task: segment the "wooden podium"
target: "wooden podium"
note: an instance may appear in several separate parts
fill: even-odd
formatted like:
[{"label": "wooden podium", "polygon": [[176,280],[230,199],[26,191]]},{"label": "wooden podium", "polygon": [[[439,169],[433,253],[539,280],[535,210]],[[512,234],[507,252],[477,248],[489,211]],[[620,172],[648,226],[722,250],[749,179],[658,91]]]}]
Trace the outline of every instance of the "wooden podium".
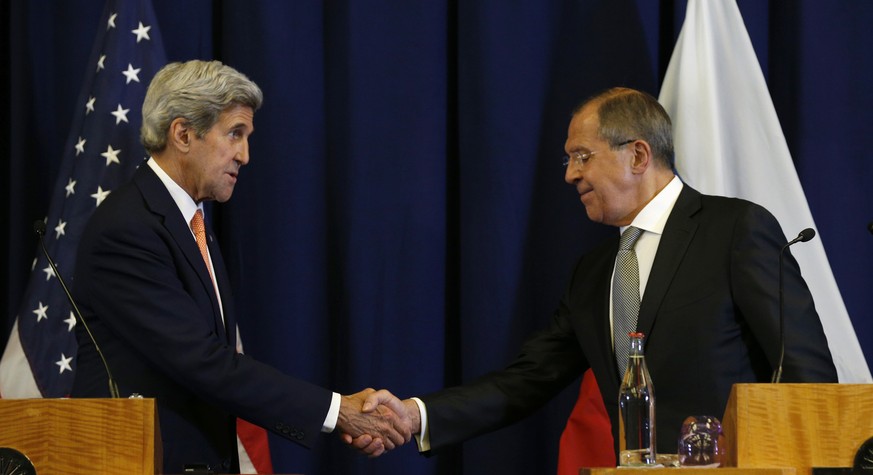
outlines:
[{"label": "wooden podium", "polygon": [[862,443],[873,435],[873,384],[737,384],[732,389],[722,423],[728,447],[728,466],[742,468],[794,467],[799,475],[810,474],[813,468],[851,467],[856,453]]},{"label": "wooden podium", "polygon": [[33,464],[38,474],[158,474],[162,467],[161,443],[155,399],[134,398],[130,399],[38,399],[0,400],[0,418],[2,425],[0,432],[0,447],[9,447],[26,455]]},{"label": "wooden podium", "polygon": [[703,468],[581,468],[580,475],[793,475],[810,475],[813,468],[852,468],[855,455],[862,443],[873,436],[873,384],[736,384],[732,389],[722,422],[726,440],[728,461],[726,467],[715,470]]}]

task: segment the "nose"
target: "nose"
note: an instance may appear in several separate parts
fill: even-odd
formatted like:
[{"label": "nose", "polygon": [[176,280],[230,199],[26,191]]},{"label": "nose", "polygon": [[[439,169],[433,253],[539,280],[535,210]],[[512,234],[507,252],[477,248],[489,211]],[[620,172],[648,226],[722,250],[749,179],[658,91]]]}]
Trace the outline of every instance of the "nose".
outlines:
[{"label": "nose", "polygon": [[240,166],[246,165],[250,160],[248,140],[246,139],[242,141],[238,151],[234,159]]},{"label": "nose", "polygon": [[582,179],[581,167],[578,166],[571,162],[566,166],[565,171],[565,182],[569,184],[573,185]]}]

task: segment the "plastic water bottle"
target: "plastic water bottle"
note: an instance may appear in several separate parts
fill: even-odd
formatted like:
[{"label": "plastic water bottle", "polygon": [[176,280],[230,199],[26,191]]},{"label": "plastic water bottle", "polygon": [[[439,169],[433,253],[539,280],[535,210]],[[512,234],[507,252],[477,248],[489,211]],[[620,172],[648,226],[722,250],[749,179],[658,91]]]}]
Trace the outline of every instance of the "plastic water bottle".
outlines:
[{"label": "plastic water bottle", "polygon": [[655,407],[654,387],[645,362],[643,346],[644,337],[643,333],[630,333],[630,348],[628,362],[619,393],[619,443],[620,447],[619,464],[623,466],[644,466],[656,464]]}]

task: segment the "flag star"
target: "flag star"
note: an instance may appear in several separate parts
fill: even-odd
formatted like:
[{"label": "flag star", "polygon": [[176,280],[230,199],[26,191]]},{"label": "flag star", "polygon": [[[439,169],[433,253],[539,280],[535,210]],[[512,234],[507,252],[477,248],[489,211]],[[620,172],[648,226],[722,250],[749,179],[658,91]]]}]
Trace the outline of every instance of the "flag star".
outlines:
[{"label": "flag star", "polygon": [[69,317],[63,321],[68,324],[68,332],[72,331],[76,324],[76,319],[74,314],[71,310]]},{"label": "flag star", "polygon": [[127,116],[129,109],[123,109],[121,105],[122,104],[118,104],[116,111],[111,112],[111,116],[112,115],[116,117],[116,125],[123,121],[129,123]]},{"label": "flag star", "polygon": [[142,22],[138,22],[138,28],[131,31],[137,36],[137,44],[144,38],[149,41],[150,39],[148,32],[152,26],[143,26]]},{"label": "flag star", "polygon": [[90,112],[94,112],[94,106],[96,99],[95,97],[91,96],[87,102],[85,108],[86,106],[86,113],[84,114],[88,115]]},{"label": "flag star", "polygon": [[64,353],[61,354],[61,359],[55,363],[60,367],[59,374],[61,374],[65,371],[72,371],[70,364],[73,358],[71,357],[66,357]]},{"label": "flag star", "polygon": [[98,59],[96,72],[98,72],[101,70],[105,69],[105,67],[104,62],[106,58],[106,54],[102,54],[99,59]]},{"label": "flag star", "polygon": [[75,186],[77,182],[71,178],[69,178],[68,183],[65,188],[66,192],[66,197],[69,197],[70,195],[75,193]]},{"label": "flag star", "polygon": [[75,144],[76,156],[77,156],[84,152],[84,147],[87,141],[87,140],[83,138],[80,136],[78,139],[76,146]]},{"label": "flag star", "polygon": [[43,272],[47,273],[46,274],[46,281],[50,280],[51,277],[55,276],[55,273],[53,268],[50,265],[43,269]]},{"label": "flag star", "polygon": [[117,13],[112,13],[109,18],[107,24],[107,30],[111,29],[116,27],[115,22],[116,17],[117,19]]},{"label": "flag star", "polygon": [[100,155],[106,158],[106,166],[108,166],[112,163],[120,163],[118,158],[118,154],[122,151],[120,149],[118,150],[113,149],[111,145],[108,144],[107,151]]},{"label": "flag star", "polygon": [[37,315],[37,322],[41,321],[43,319],[47,319],[47,314],[48,306],[44,305],[40,300],[39,305],[40,306],[36,309],[32,312]]},{"label": "flag star", "polygon": [[67,223],[62,220],[59,219],[59,223],[54,229],[56,233],[56,241],[60,236],[65,235],[65,227]]},{"label": "flag star", "polygon": [[137,74],[141,71],[141,68],[133,68],[132,64],[129,63],[127,70],[121,73],[126,77],[126,84],[128,84],[132,81],[140,82]]},{"label": "flag star", "polygon": [[98,186],[98,191],[94,194],[89,195],[96,200],[96,206],[99,206],[102,202],[108,195],[110,192],[110,190],[103,190],[102,187]]}]

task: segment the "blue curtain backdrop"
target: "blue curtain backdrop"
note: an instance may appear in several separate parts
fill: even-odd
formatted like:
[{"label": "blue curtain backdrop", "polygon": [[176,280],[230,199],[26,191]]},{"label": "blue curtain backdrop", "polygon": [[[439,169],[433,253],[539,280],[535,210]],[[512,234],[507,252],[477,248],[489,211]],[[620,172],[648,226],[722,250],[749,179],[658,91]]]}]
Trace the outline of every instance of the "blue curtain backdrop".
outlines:
[{"label": "blue curtain backdrop", "polygon": [[[169,60],[219,59],[250,75],[265,90],[265,106],[256,115],[251,164],[244,169],[232,201],[213,208],[213,217],[236,287],[241,329],[248,353],[298,377],[347,393],[366,387],[387,387],[403,398],[465,381],[508,363],[525,336],[548,321],[576,257],[615,230],[588,222],[572,188],[564,184],[560,157],[572,106],[605,87],[624,84],[657,94],[686,10],[684,0],[410,1],[391,0],[259,1],[153,0]],[[873,134],[872,2],[865,0],[740,0],[739,5],[756,50],[830,262],[869,363],[873,363],[873,292],[873,238],[865,227],[873,218],[873,158],[866,144]],[[8,334],[36,249],[30,224],[45,214],[103,5],[102,0],[2,0],[4,79],[2,145],[4,286],[2,325]],[[374,461],[357,456],[330,435],[311,452],[277,438],[270,440],[277,472],[388,474],[554,473],[559,435],[577,393],[575,384],[528,420],[425,459],[409,446]]]}]

